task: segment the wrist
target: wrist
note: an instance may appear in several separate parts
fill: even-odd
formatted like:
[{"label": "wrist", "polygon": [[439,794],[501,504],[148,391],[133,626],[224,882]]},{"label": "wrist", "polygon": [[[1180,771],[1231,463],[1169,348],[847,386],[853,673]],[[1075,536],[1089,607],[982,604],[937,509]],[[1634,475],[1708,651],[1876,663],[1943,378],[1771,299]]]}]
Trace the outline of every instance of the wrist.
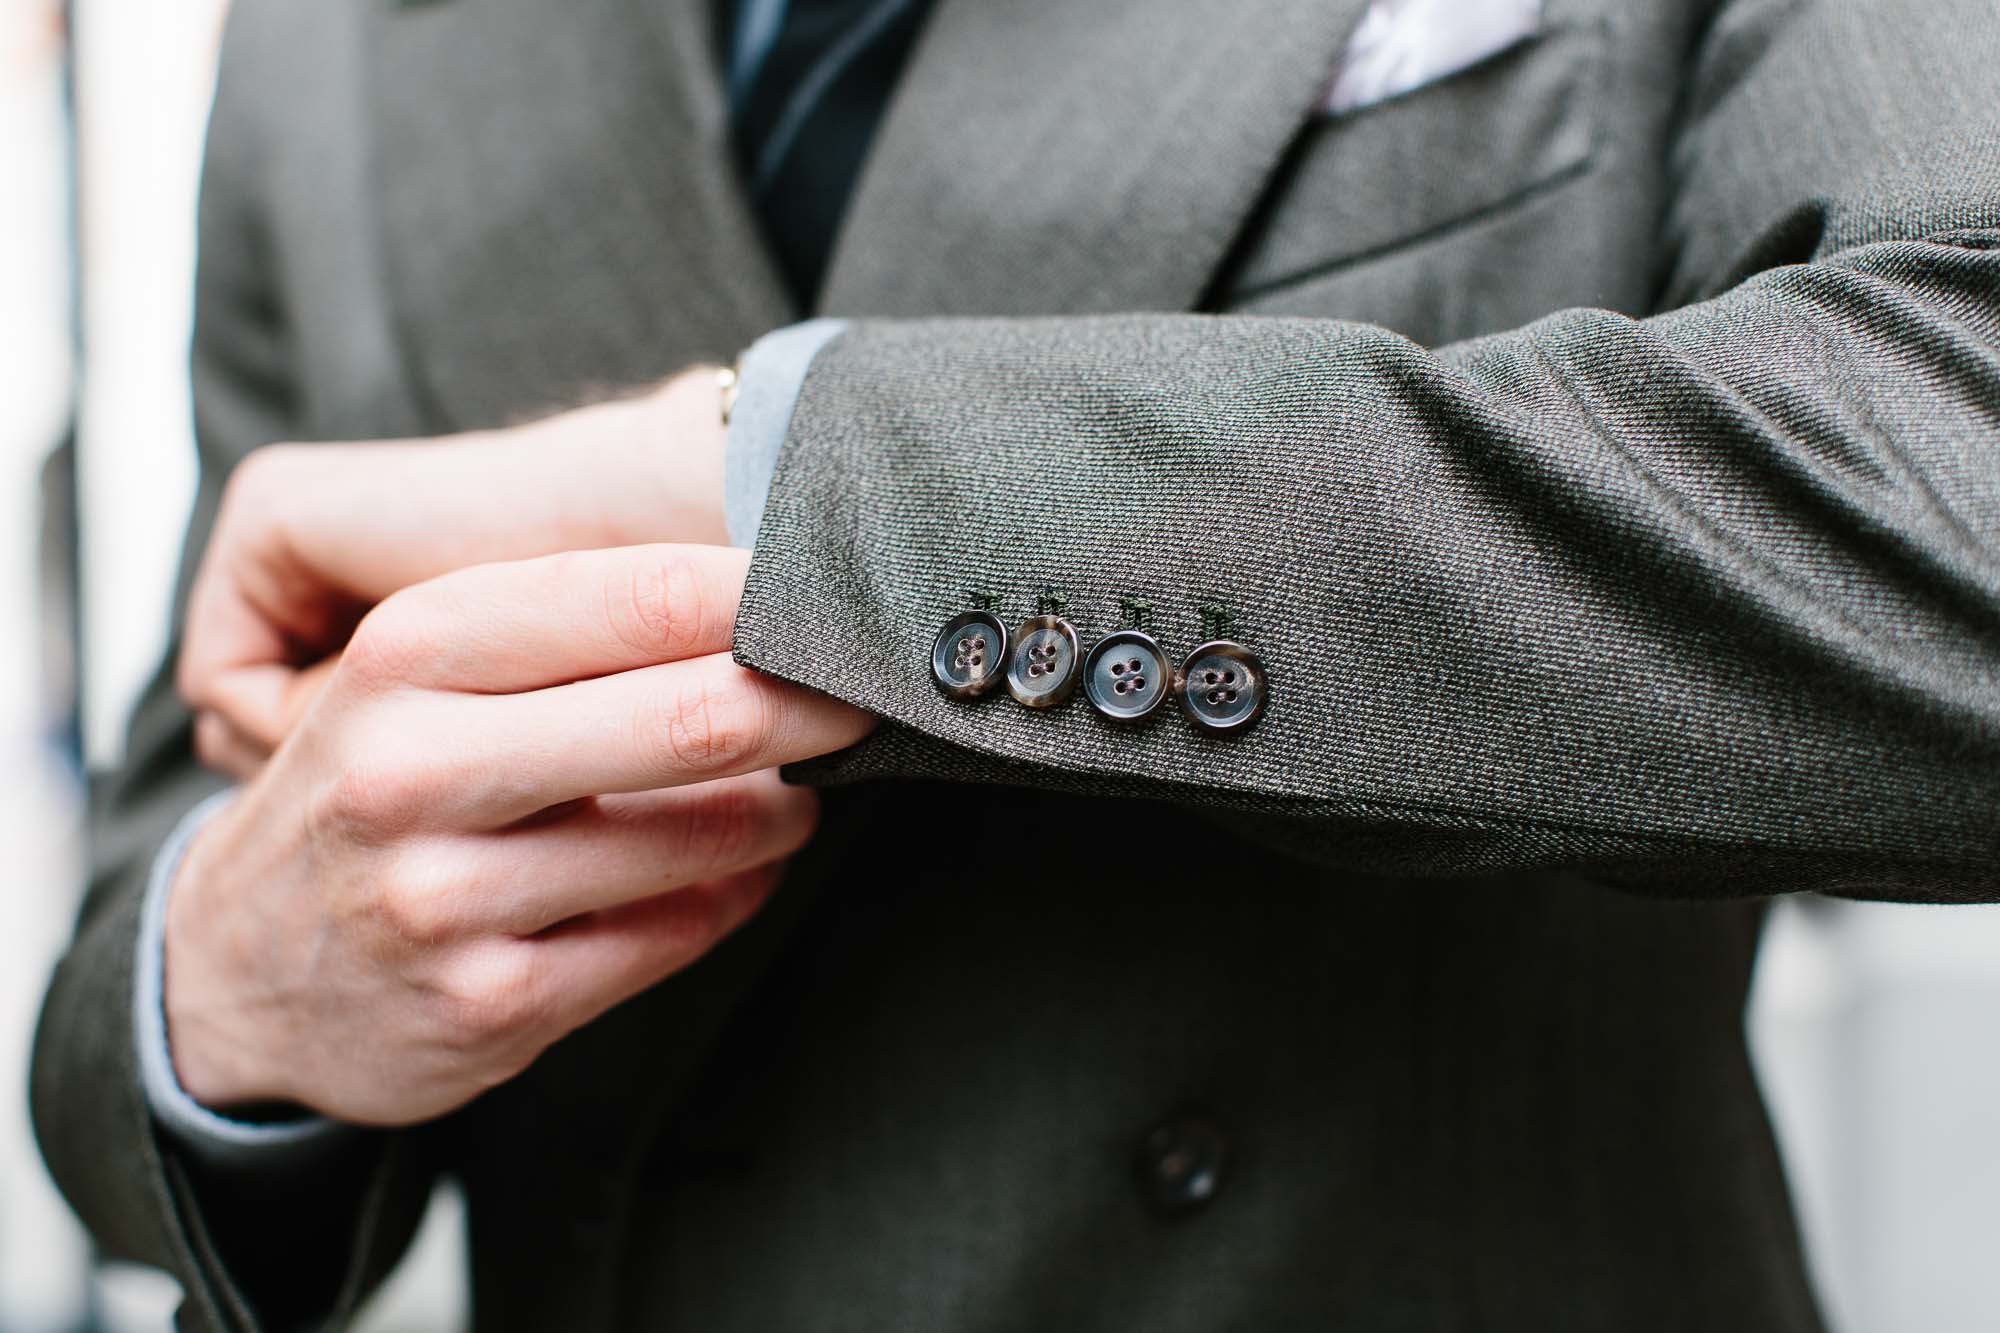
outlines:
[{"label": "wrist", "polygon": [[241,913],[216,900],[219,883],[210,867],[226,860],[228,832],[243,803],[219,811],[190,841],[168,887],[161,937],[162,967],[160,1006],[164,1014],[166,1047],[174,1081],[195,1103],[210,1110],[288,1100],[277,1080],[283,1063],[259,1060],[255,1031],[244,1024],[263,1007],[244,999],[248,989],[237,965],[248,952],[237,928]]},{"label": "wrist", "polygon": [[669,542],[727,545],[728,537],[724,519],[724,474],[727,434],[724,413],[725,394],[715,365],[698,365],[684,370],[633,403],[634,412],[626,430],[621,431],[620,468],[623,483],[606,494],[621,510],[621,544]]},{"label": "wrist", "polygon": [[[496,559],[520,559],[567,550],[659,543],[727,544],[722,515],[724,442],[713,366],[688,369],[644,393],[562,413],[524,427],[448,440],[443,447],[462,451],[454,461],[458,493],[472,498],[478,509],[467,515],[466,530],[483,531],[488,553],[461,552],[450,568]],[[496,491],[509,497],[506,504],[491,503]]]},{"label": "wrist", "polygon": [[296,564],[365,602],[468,565],[529,558],[569,550],[666,542],[727,545],[723,504],[724,432],[714,366],[687,370],[647,393],[555,415],[527,425],[437,439],[260,450],[240,481],[262,486],[257,504],[269,515],[279,568]]}]

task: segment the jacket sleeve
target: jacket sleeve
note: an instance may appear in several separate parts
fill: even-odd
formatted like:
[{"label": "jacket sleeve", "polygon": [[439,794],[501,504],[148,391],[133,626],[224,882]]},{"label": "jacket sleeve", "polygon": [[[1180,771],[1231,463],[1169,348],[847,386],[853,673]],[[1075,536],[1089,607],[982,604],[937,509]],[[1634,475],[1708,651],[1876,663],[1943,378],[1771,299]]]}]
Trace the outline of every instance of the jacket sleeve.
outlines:
[{"label": "jacket sleeve", "polygon": [[[1727,5],[1692,56],[1662,247],[1664,312],[1648,319],[1574,308],[1505,334],[1431,350],[1379,328],[1335,321],[1158,315],[1087,319],[857,322],[815,358],[777,466],[738,623],[739,660],[880,712],[888,723],[860,747],[799,770],[814,781],[909,775],[1168,799],[1208,808],[1299,851],[1359,867],[1418,875],[1561,866],[1686,893],[1815,889],[1894,898],[2000,898],[2000,176],[2000,17],[1985,3],[1824,2]],[[1120,623],[1121,598],[1145,601],[1170,652],[1191,648],[1215,607],[1268,665],[1271,704],[1257,728],[1234,740],[1201,736],[1172,716],[1116,732],[1079,699],[1052,711],[944,698],[927,674],[932,636],[977,593],[1022,618],[1045,588],[1062,596],[1085,644]]]},{"label": "jacket sleeve", "polygon": [[[190,718],[171,687],[177,639],[134,711],[122,770],[93,780],[89,832],[91,876],[72,942],[50,981],[37,1034],[32,1071],[32,1105],[37,1135],[53,1176],[106,1255],[164,1268],[183,1285],[182,1327],[222,1329],[306,1328],[349,1310],[400,1254],[427,1198],[431,1176],[415,1136],[356,1131],[272,1170],[245,1171],[186,1152],[153,1121],[142,1086],[134,1029],[135,957],[145,885],[161,849],[182,817],[223,784],[193,759]],[[229,25],[202,189],[193,368],[201,476],[176,598],[176,625],[229,468],[253,447],[297,432],[283,317],[257,223],[255,113],[241,86],[247,76],[242,30],[256,6],[239,6]]]}]

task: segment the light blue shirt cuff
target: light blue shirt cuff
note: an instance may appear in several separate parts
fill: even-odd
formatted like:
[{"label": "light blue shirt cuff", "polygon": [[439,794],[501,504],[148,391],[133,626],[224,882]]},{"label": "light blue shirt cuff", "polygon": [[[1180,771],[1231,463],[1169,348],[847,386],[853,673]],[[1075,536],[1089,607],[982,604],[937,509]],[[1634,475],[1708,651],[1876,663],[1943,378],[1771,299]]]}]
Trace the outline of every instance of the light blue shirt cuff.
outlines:
[{"label": "light blue shirt cuff", "polygon": [[184,1149],[210,1164],[274,1169],[315,1155],[322,1146],[350,1132],[350,1127],[312,1114],[280,1122],[256,1123],[228,1118],[198,1103],[179,1083],[172,1064],[163,1001],[165,911],[174,877],[193,837],[236,794],[230,788],[208,798],[183,817],[161,849],[152,866],[143,904],[135,968],[134,1013],[138,1063],[147,1105],[160,1128]]},{"label": "light blue shirt cuff", "polygon": [[753,548],[776,466],[808,370],[819,351],[848,326],[844,319],[821,318],[779,329],[757,340],[745,353],[739,365],[739,389],[730,417],[724,463],[724,519],[732,545]]}]

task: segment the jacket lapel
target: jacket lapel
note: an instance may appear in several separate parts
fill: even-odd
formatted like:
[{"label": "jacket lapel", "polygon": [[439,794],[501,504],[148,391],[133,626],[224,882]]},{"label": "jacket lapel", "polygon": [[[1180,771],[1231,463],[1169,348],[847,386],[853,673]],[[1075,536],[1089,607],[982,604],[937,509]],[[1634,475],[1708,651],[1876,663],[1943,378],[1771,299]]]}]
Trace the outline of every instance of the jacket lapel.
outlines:
[{"label": "jacket lapel", "polygon": [[940,0],[877,138],[831,261],[822,307],[839,315],[1033,314],[1192,309],[1324,86],[1366,0]]},{"label": "jacket lapel", "polygon": [[764,253],[732,169],[705,0],[490,0],[396,6],[373,0],[370,17],[374,158],[390,284],[404,347],[439,429],[477,427],[652,380],[696,359],[729,357],[759,334],[796,317]]},{"label": "jacket lapel", "polygon": [[[374,0],[370,20],[374,165],[397,330],[438,430],[477,427],[653,380],[695,359],[722,358],[799,314],[784,294],[732,166],[707,0],[487,0],[395,5]],[[1190,309],[1199,300],[1329,74],[1366,0],[940,0],[878,134],[832,259],[821,307],[843,315],[1038,314]]]}]

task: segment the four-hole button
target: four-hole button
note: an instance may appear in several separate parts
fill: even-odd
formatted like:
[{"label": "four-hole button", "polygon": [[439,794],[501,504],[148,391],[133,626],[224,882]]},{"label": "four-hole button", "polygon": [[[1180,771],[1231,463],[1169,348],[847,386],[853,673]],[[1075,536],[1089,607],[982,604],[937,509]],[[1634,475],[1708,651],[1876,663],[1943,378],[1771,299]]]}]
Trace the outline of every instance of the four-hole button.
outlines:
[{"label": "four-hole button", "polygon": [[1099,713],[1116,722],[1139,722],[1152,716],[1172,693],[1172,669],[1161,645],[1150,635],[1134,628],[1110,633],[1093,648],[1085,662],[1083,684],[1086,696]]},{"label": "four-hole button", "polygon": [[1007,688],[1014,699],[1030,708],[1050,708],[1065,701],[1077,686],[1081,653],[1075,631],[1064,619],[1050,614],[1027,619],[1016,630],[1006,675]]},{"label": "four-hole button", "polygon": [[985,693],[1000,681],[1006,667],[1009,638],[1006,628],[996,617],[985,611],[968,611],[954,617],[946,623],[935,641],[932,658],[933,676],[940,688],[952,698],[970,699]]},{"label": "four-hole button", "polygon": [[991,612],[976,610],[959,613],[942,627],[933,645],[931,665],[935,681],[944,693],[959,700],[977,698],[1004,680],[1010,695],[1024,706],[1043,710],[1063,703],[1081,685],[1093,707],[1111,722],[1134,723],[1149,718],[1174,696],[1191,725],[1211,735],[1237,735],[1254,725],[1267,706],[1269,689],[1265,669],[1258,657],[1241,643],[1218,639],[1203,643],[1188,654],[1178,670],[1173,669],[1160,642],[1144,630],[1122,629],[1107,635],[1084,657],[1074,627],[1057,615],[1038,615],[1023,622],[1011,634]]},{"label": "four-hole button", "polygon": [[1217,639],[1198,646],[1188,656],[1181,670],[1180,704],[1190,723],[1206,732],[1219,735],[1237,734],[1251,727],[1261,716],[1269,695],[1264,667],[1255,654],[1240,644]]}]

